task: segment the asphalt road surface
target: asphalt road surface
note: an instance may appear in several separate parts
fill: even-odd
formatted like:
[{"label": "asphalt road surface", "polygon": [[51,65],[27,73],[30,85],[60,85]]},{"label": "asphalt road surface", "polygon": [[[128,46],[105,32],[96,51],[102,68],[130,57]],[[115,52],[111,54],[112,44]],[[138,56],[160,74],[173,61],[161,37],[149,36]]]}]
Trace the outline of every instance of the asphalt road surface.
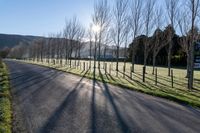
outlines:
[{"label": "asphalt road surface", "polygon": [[14,132],[46,133],[50,132],[55,133],[88,133],[92,132],[97,133],[106,133],[131,132],[166,133],[170,132],[179,133],[187,133],[200,132],[200,110],[175,103],[170,101],[129,90],[91,80],[85,78],[39,66],[12,61],[7,60],[6,63],[9,67],[13,99],[14,119],[13,128]]}]

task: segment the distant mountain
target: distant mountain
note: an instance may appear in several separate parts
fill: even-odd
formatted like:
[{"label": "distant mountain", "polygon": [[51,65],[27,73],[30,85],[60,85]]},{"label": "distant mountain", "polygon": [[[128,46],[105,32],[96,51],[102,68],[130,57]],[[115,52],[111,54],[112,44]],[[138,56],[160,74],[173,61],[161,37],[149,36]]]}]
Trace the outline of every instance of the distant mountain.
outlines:
[{"label": "distant mountain", "polygon": [[0,49],[7,47],[11,48],[12,47],[19,44],[21,42],[29,42],[35,39],[41,38],[42,37],[36,36],[31,36],[27,35],[29,36],[24,35],[20,35],[4,34],[0,34]]}]

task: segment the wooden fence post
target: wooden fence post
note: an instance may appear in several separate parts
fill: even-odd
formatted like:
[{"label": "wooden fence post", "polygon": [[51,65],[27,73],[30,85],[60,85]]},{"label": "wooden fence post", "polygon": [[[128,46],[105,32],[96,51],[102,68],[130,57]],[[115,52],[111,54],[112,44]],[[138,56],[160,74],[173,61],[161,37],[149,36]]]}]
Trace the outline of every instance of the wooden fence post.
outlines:
[{"label": "wooden fence post", "polygon": [[62,60],[60,60],[60,64],[62,68]]},{"label": "wooden fence post", "polygon": [[111,76],[111,63],[109,66],[109,73]]},{"label": "wooden fence post", "polygon": [[143,70],[143,82],[145,82],[145,73],[146,67],[144,65]]},{"label": "wooden fence post", "polygon": [[105,75],[107,72],[107,63],[105,63]]},{"label": "wooden fence post", "polygon": [[157,85],[157,68],[155,68],[155,85]]},{"label": "wooden fence post", "polygon": [[130,66],[130,78],[132,81],[132,66]]},{"label": "wooden fence post", "polygon": [[125,79],[125,66],[123,66],[123,76]]},{"label": "wooden fence post", "polygon": [[55,60],[53,60],[53,64],[55,65]]},{"label": "wooden fence post", "polygon": [[173,84],[174,80],[173,82],[173,68],[171,71],[171,83],[172,89],[174,87]]},{"label": "wooden fence post", "polygon": [[188,77],[187,75],[188,83],[188,85],[187,86],[189,91],[191,91],[190,84],[190,80],[191,70],[188,70],[188,75],[187,73]]},{"label": "wooden fence post", "polygon": [[84,63],[84,72],[85,70],[85,61]]}]

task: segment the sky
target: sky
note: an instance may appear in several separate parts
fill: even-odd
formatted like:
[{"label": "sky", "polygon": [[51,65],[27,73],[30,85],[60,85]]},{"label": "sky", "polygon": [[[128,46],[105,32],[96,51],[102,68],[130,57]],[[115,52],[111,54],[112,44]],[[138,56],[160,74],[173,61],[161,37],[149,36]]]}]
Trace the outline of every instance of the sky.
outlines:
[{"label": "sky", "polygon": [[[59,32],[63,29],[65,24],[65,20],[68,19],[73,18],[71,17],[76,16],[83,25],[83,26],[88,27],[90,22],[91,22],[91,14],[93,13],[93,9],[94,1],[96,0],[0,0],[0,33],[13,34],[29,35],[46,36],[51,33],[55,33]],[[158,0],[161,5],[164,1],[162,0]]]},{"label": "sky", "polygon": [[66,18],[67,19],[69,19],[76,15],[83,25],[87,27],[89,24],[91,20],[91,14],[93,11],[93,0],[0,0],[0,33],[12,34],[33,35],[46,36],[50,33],[55,33],[61,31],[64,27]]}]

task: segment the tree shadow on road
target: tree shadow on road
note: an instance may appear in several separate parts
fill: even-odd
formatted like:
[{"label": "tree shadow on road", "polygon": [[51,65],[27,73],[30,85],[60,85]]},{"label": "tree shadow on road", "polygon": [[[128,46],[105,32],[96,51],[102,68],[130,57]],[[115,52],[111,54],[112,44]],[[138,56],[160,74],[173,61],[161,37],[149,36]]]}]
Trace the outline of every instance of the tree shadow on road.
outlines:
[{"label": "tree shadow on road", "polygon": [[92,88],[91,103],[91,127],[90,127],[93,133],[97,132],[96,131],[96,108],[95,101],[96,97],[95,99],[96,94],[95,96],[96,91],[96,87],[95,89],[96,83],[96,71],[94,67],[93,75]]},{"label": "tree shadow on road", "polygon": [[[60,105],[56,108],[52,115],[50,116],[46,122],[42,127],[40,131],[40,132],[44,133],[52,131],[57,125],[56,125],[57,123],[61,118],[64,112],[68,109],[69,109],[69,111],[73,113],[75,110],[75,105],[74,105],[76,100],[78,96],[78,94],[81,88],[83,88],[84,85],[82,84],[81,83],[88,71],[85,72],[85,73],[75,86],[74,88],[70,89],[71,90],[67,95]],[[71,126],[73,126],[73,120],[75,118],[72,118],[72,120],[69,122]],[[66,114],[69,115],[74,115],[72,114]],[[71,127],[72,128],[73,130],[73,127]]]},{"label": "tree shadow on road", "polygon": [[32,86],[38,85],[43,82],[46,81],[45,83],[47,83],[51,81],[55,78],[61,74],[61,72],[54,71],[53,73],[47,73],[51,71],[50,70],[43,72],[44,75],[39,74],[41,73],[36,74],[33,76],[29,75],[31,74],[27,74],[27,76],[23,77],[26,79],[20,79],[20,82],[17,83],[12,85],[12,87],[14,90],[14,94],[18,95],[19,94],[23,93],[23,91],[24,91],[31,87]]},{"label": "tree shadow on road", "polygon": [[117,118],[117,120],[121,130],[121,132],[130,132],[130,129],[128,125],[122,117],[120,113],[119,109],[115,103],[112,95],[110,91],[109,87],[105,81],[101,72],[100,70],[99,73],[101,79],[103,83],[104,89],[103,89],[105,97],[107,98],[112,107]]}]

